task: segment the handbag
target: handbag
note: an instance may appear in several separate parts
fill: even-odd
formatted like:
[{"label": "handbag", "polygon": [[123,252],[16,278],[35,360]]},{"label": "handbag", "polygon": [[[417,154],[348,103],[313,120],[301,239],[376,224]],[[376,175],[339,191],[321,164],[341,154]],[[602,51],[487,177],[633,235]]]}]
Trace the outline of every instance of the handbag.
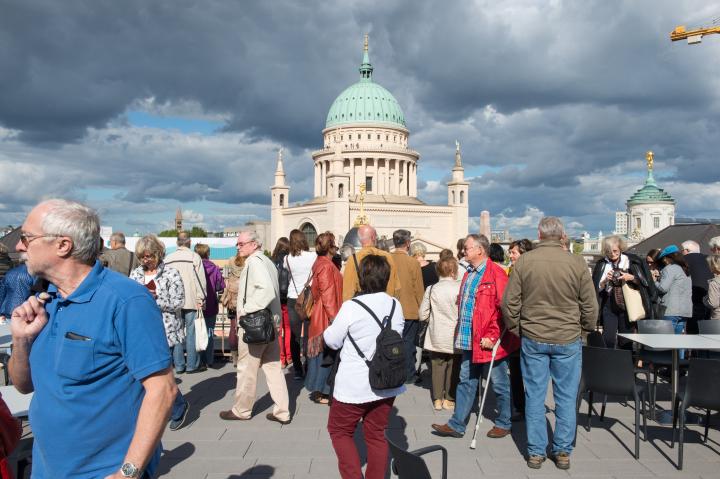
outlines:
[{"label": "handbag", "polygon": [[4,459],[10,455],[17,445],[21,437],[22,429],[19,421],[13,417],[5,402],[2,400],[2,396],[0,394],[0,460]]},{"label": "handbag", "polygon": [[622,286],[622,292],[624,300],[624,304],[629,322],[635,322],[646,318],[646,312],[643,306],[642,298],[639,290],[632,287],[632,286],[625,282]]},{"label": "handbag", "polygon": [[[272,313],[267,307],[261,310],[246,314],[238,318],[238,326],[243,329],[243,333],[242,340],[247,344],[267,344],[275,340],[275,330]],[[243,305],[246,303],[247,293],[247,285],[249,273],[248,268],[244,290]],[[249,264],[245,267],[249,268]]]},{"label": "handbag", "polygon": [[195,333],[195,347],[198,352],[204,351],[207,349],[209,340],[208,331],[202,310],[197,310],[196,317],[194,321]]},{"label": "handbag", "polygon": [[[314,302],[311,291],[311,286],[312,274],[311,274],[303,287],[301,292],[299,293],[294,306],[294,310],[301,320],[308,320],[311,316]],[[287,262],[291,280],[296,291],[297,289],[291,269],[288,260]]]},{"label": "handbag", "polygon": [[428,294],[429,310],[429,315],[427,320],[421,321],[419,323],[418,330],[414,342],[415,346],[420,348],[424,348],[425,339],[430,320],[433,316],[432,303],[432,289],[434,286],[434,284],[430,286],[430,290]]}]

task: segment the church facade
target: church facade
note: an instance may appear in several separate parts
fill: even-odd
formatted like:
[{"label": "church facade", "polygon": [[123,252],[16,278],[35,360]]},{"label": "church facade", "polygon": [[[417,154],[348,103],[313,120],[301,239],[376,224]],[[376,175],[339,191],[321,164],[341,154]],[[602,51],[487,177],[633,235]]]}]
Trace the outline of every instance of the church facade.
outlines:
[{"label": "church facade", "polygon": [[346,89],[337,97],[330,108],[322,134],[322,147],[312,153],[314,180],[314,197],[299,206],[290,206],[290,190],[284,170],[281,150],[278,155],[274,184],[271,188],[271,244],[266,247],[271,249],[279,237],[288,235],[291,230],[297,228],[304,232],[312,245],[315,235],[325,231],[332,231],[341,245],[346,233],[356,224],[362,210],[368,223],[375,227],[379,236],[391,237],[393,231],[402,228],[410,230],[415,240],[425,244],[430,254],[435,254],[444,248],[454,249],[457,239],[468,234],[469,194],[469,183],[465,181],[460,149],[457,143],[451,181],[447,184],[447,206],[428,205],[417,198],[417,174],[420,154],[409,146],[410,133],[406,126],[402,109],[391,93],[372,80],[373,68],[370,62],[366,36],[359,81]]}]

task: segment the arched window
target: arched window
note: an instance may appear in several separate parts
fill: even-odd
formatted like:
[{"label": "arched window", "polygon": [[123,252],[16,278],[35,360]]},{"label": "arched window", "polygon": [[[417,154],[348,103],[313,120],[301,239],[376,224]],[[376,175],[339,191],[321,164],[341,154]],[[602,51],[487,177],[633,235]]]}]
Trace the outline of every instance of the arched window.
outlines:
[{"label": "arched window", "polygon": [[338,198],[343,198],[344,192],[344,184],[339,184],[338,189]]},{"label": "arched window", "polygon": [[460,204],[463,204],[465,199],[465,193],[464,191],[460,191]]},{"label": "arched window", "polygon": [[279,199],[279,205],[280,207],[284,207],[284,194],[280,194]]},{"label": "arched window", "polygon": [[303,224],[300,229],[305,236],[309,246],[314,246],[317,235],[317,231],[312,224],[308,222]]},{"label": "arched window", "polygon": [[452,203],[455,204],[456,202],[456,194],[454,190],[450,193],[452,193]]}]

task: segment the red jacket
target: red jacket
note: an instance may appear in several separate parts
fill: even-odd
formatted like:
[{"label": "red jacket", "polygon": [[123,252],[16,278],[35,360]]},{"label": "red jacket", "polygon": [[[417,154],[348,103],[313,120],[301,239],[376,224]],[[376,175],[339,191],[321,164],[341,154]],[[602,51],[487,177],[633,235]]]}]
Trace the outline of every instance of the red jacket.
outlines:
[{"label": "red jacket", "polygon": [[[493,342],[502,336],[502,340],[495,358],[497,360],[504,358],[518,349],[520,345],[519,338],[509,333],[502,334],[505,329],[503,324],[501,308],[503,294],[508,280],[507,272],[487,258],[486,268],[475,293],[475,301],[472,322],[473,345],[472,356],[472,363],[485,363],[491,361],[492,353],[491,349],[481,349],[480,344],[482,338],[490,338]],[[467,276],[465,272],[460,289],[461,295]]]}]

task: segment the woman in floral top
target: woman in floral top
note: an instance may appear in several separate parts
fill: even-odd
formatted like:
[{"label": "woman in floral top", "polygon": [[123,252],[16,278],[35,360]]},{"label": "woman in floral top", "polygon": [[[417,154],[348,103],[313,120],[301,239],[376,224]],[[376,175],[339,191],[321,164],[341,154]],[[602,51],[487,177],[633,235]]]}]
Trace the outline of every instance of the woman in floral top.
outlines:
[{"label": "woman in floral top", "polygon": [[[178,314],[184,303],[184,287],[180,274],[176,269],[164,265],[165,247],[154,235],[149,235],[140,239],[136,245],[135,254],[142,264],[130,273],[130,279],[146,286],[155,299],[158,306],[162,312],[164,326],[168,343],[170,350],[174,345],[185,342],[185,333],[183,320]],[[184,423],[190,406],[179,391],[178,391],[171,415],[170,426],[171,430],[179,429]]]}]

